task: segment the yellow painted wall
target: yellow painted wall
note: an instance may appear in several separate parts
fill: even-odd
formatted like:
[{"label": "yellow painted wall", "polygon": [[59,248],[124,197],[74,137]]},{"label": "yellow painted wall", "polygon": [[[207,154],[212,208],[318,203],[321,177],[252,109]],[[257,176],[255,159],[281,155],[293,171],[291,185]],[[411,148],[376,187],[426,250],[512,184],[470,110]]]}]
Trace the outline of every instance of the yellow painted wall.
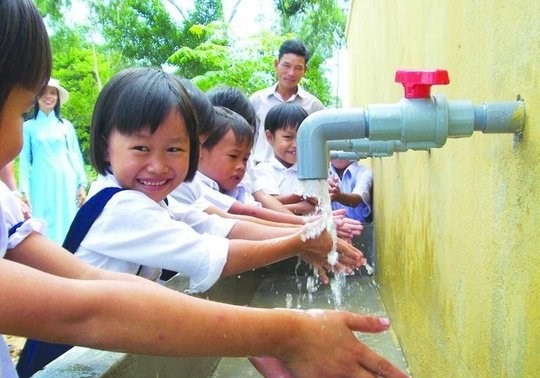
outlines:
[{"label": "yellow painted wall", "polygon": [[488,135],[475,132],[471,138],[450,139],[443,148],[426,151],[410,151],[387,158],[373,158],[378,280],[383,297],[414,376],[420,378],[449,377],[540,377],[540,0],[412,0],[396,1],[374,0],[352,0],[348,26],[349,106],[362,107],[375,103],[395,103],[402,97],[402,85],[394,83],[394,73],[397,68],[448,69],[451,82],[448,86],[434,87],[432,93],[444,93],[449,100],[467,99],[479,104],[486,101],[515,100],[518,94],[526,100],[527,120],[522,140],[514,140],[513,135]]}]

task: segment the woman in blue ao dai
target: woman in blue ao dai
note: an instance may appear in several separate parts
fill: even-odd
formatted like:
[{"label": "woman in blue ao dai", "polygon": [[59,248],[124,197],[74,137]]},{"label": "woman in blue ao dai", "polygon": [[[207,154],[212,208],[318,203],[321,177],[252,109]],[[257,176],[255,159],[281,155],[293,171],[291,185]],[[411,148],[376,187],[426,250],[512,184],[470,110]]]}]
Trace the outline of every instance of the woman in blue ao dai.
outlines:
[{"label": "woman in blue ao dai", "polygon": [[60,106],[68,100],[69,94],[59,83],[57,79],[50,79],[48,85],[37,98],[34,109],[34,117],[24,123],[23,134],[23,146],[19,160],[19,189],[31,204],[32,216],[46,220],[47,224],[46,236],[61,245],[78,208],[86,199],[86,175],[77,136],[73,125],[68,121],[60,117]]}]

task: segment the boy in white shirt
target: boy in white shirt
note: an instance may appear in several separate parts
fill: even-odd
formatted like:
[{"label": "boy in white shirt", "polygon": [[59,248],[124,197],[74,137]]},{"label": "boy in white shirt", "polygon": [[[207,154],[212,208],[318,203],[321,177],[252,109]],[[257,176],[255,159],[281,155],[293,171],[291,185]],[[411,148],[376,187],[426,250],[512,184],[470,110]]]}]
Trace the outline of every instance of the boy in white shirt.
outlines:
[{"label": "boy in white shirt", "polygon": [[274,154],[272,158],[255,166],[254,170],[257,182],[261,190],[276,197],[291,211],[295,214],[302,215],[313,213],[319,201],[313,198],[305,198],[297,193],[302,192],[298,178],[296,148],[296,136],[298,128],[308,114],[301,106],[293,103],[286,103],[273,107],[266,116],[265,125],[266,139],[272,147]]}]

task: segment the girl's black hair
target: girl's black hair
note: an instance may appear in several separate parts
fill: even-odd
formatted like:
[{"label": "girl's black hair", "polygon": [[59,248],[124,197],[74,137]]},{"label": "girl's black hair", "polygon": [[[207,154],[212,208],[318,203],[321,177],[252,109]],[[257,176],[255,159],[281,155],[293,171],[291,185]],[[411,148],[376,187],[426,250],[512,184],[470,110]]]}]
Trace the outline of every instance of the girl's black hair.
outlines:
[{"label": "girl's black hair", "polygon": [[238,145],[248,144],[252,148],[254,141],[254,135],[253,130],[251,127],[243,117],[231,110],[227,108],[219,106],[215,106],[215,121],[212,128],[205,134],[206,138],[200,147],[210,150],[221,140],[229,130],[233,130]]},{"label": "girl's black hair", "polygon": [[222,106],[235,112],[242,116],[253,128],[255,131],[256,123],[256,111],[246,95],[238,88],[224,86],[220,86],[214,88],[207,92],[207,95],[211,103],[215,106]]},{"label": "girl's black hair", "polygon": [[213,104],[210,101],[205,92],[198,88],[191,80],[184,78],[179,78],[182,84],[186,90],[195,109],[196,114],[198,119],[199,134],[204,134],[211,128],[214,123],[215,117]]},{"label": "girl's black hair", "polygon": [[164,121],[173,109],[183,117],[188,132],[190,147],[189,167],[185,181],[191,181],[196,172],[199,156],[198,122],[195,110],[187,93],[179,78],[162,70],[153,68],[130,68],[122,71],[114,76],[103,89],[97,99],[92,118],[90,138],[90,162],[99,174],[107,173],[108,163],[106,159],[109,137],[113,129],[124,135],[131,135],[147,129],[153,134]]},{"label": "girl's black hair", "polygon": [[[57,101],[55,106],[53,110],[58,120],[62,123],[63,123],[63,121],[60,115],[61,109],[60,97],[59,92],[57,88],[55,88],[57,95],[58,100]],[[39,99],[43,94],[46,89],[46,86],[36,98],[34,102],[33,109],[33,119],[37,119],[38,114],[40,109],[39,106]]]},{"label": "girl's black hair", "polygon": [[38,93],[48,82],[51,73],[52,61],[50,45],[47,32],[41,16],[32,0],[0,0],[0,7],[0,112],[2,111],[9,94],[14,88],[18,87]]},{"label": "girl's black hair", "polygon": [[297,130],[300,125],[308,115],[305,109],[299,105],[291,102],[289,103],[282,103],[271,108],[268,112],[265,119],[265,130],[269,130],[273,135],[277,130],[282,129],[293,128]]}]

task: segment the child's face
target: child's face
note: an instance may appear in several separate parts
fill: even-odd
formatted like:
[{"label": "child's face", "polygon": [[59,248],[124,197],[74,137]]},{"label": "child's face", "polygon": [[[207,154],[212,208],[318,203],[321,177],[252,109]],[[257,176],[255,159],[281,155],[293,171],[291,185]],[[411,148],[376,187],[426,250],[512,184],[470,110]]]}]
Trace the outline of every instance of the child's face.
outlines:
[{"label": "child's face", "polygon": [[111,166],[114,175],[121,187],[140,191],[156,201],[161,201],[184,180],[188,172],[190,151],[189,137],[184,120],[176,111],[172,111],[154,134],[150,134],[147,130],[135,135],[124,135],[115,130],[110,134],[106,158]]},{"label": "child's face", "polygon": [[221,190],[230,191],[237,187],[245,175],[247,163],[251,150],[251,144],[247,143],[242,144],[238,144],[233,131],[229,130],[219,142],[210,150],[203,148],[200,151],[199,171],[217,182]]},{"label": "child's face", "polygon": [[266,133],[267,139],[273,149],[275,157],[284,165],[287,167],[289,167],[295,164],[297,160],[296,151],[296,139],[297,131],[295,127],[288,127],[283,129],[279,129],[273,134],[267,130]]},{"label": "child's face", "polygon": [[22,146],[22,133],[23,115],[32,107],[35,97],[35,92],[19,88],[14,88],[8,95],[7,100],[0,115],[0,139],[1,143],[0,154],[0,167],[3,167],[18,155]]}]

